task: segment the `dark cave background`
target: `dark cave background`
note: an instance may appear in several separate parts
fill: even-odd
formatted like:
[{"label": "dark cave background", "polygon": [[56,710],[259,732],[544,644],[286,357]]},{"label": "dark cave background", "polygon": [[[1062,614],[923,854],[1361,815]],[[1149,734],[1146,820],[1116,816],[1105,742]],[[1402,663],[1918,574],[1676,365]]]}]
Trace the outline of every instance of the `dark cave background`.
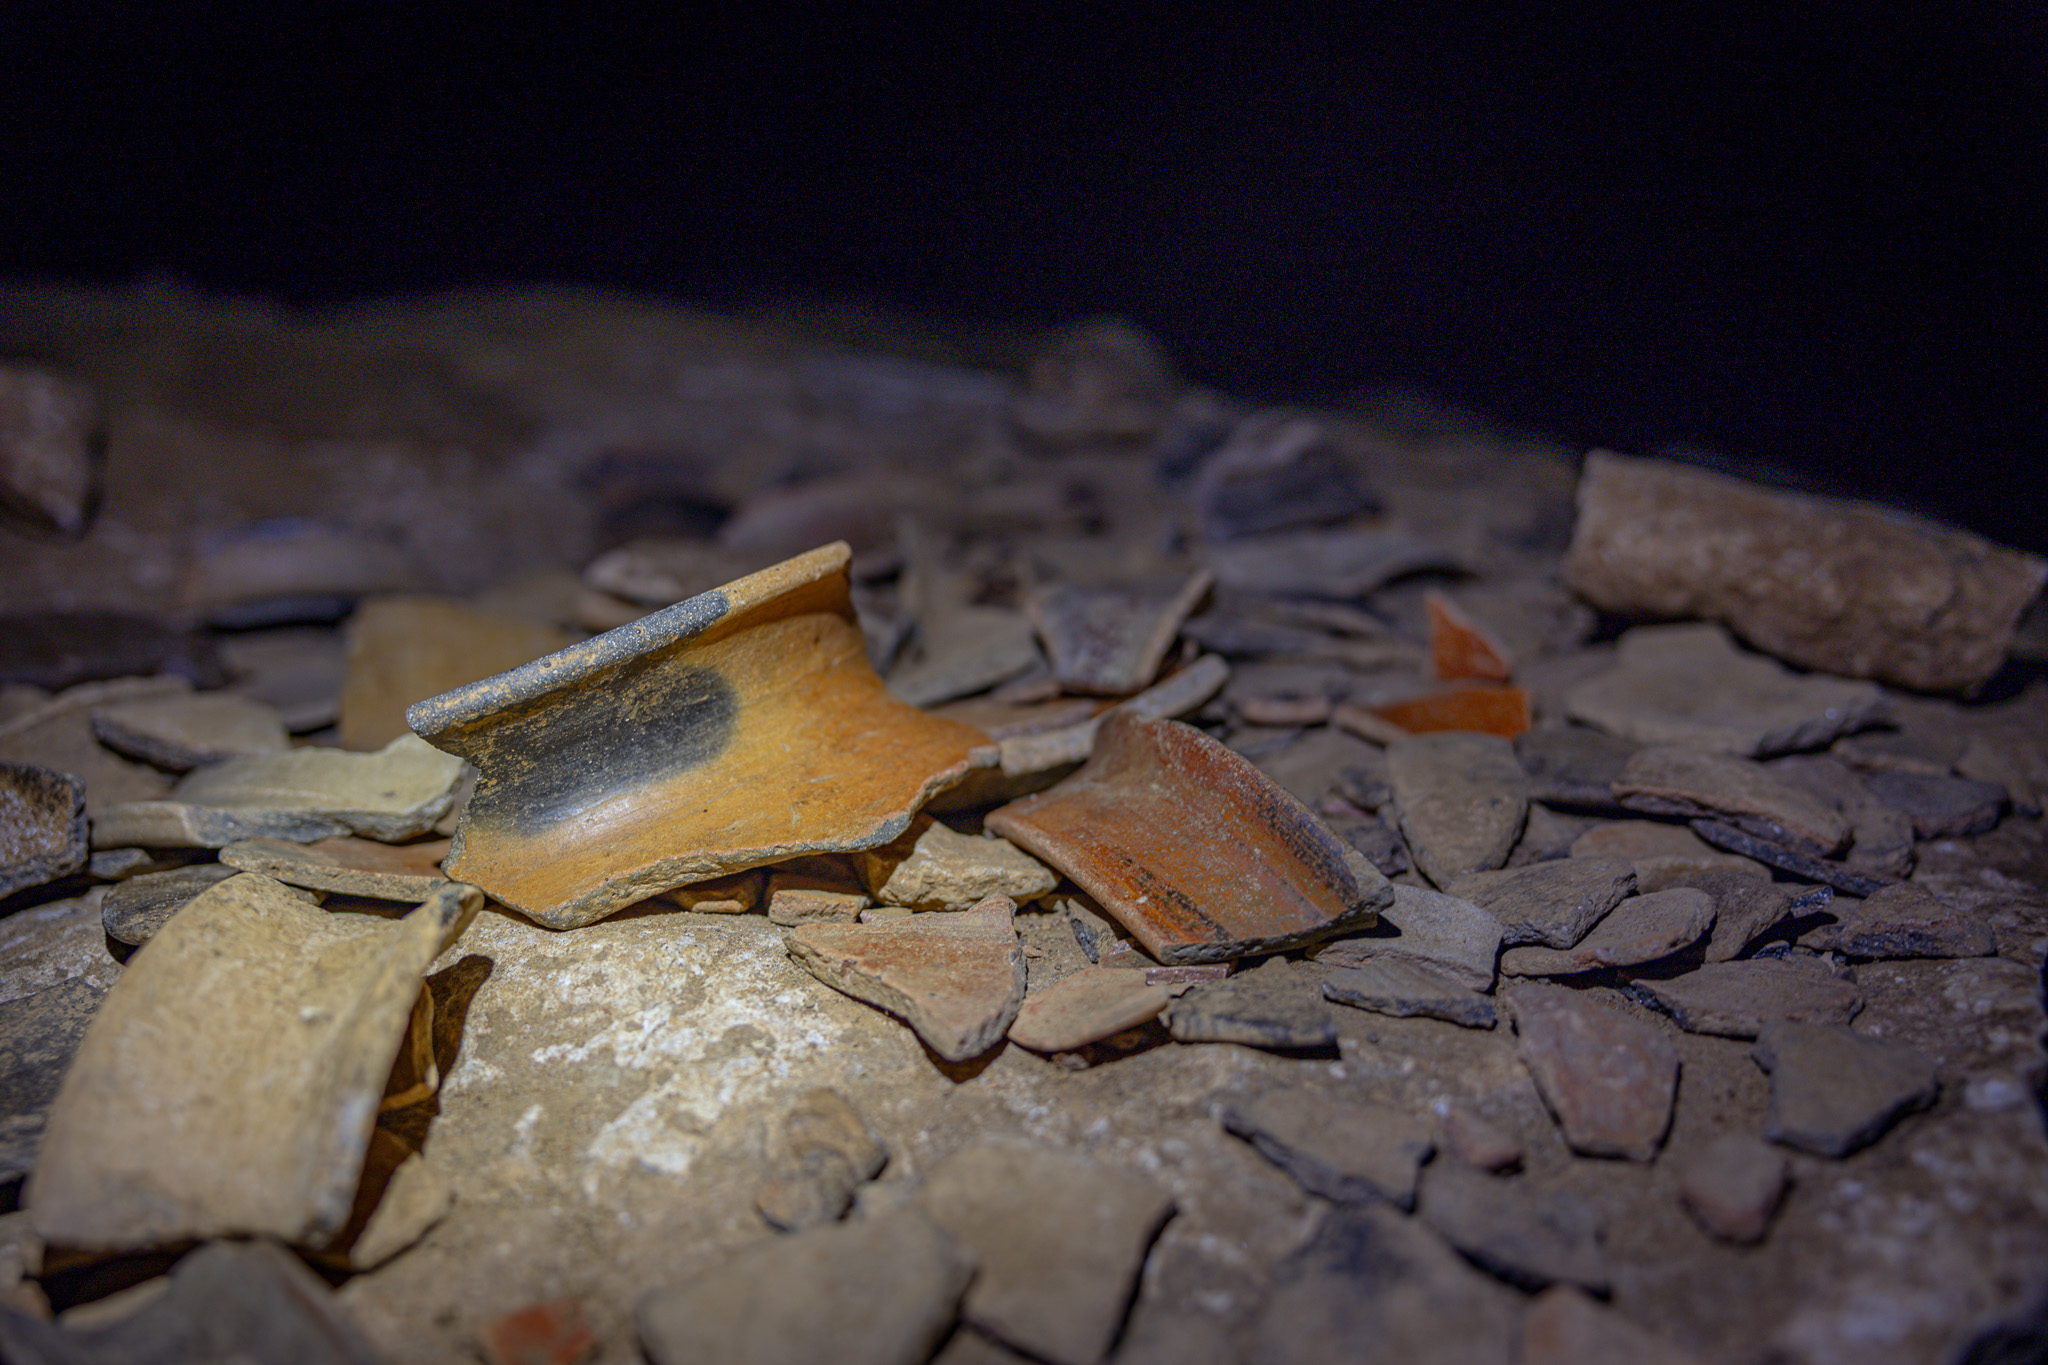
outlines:
[{"label": "dark cave background", "polygon": [[2041,401],[2043,178],[2048,169],[2048,19],[2038,7],[1983,5],[1766,12],[1566,9],[1537,18],[1415,7],[1320,14],[1224,4],[1094,11],[991,5],[968,11],[686,13],[659,27],[576,12],[420,13],[401,25],[338,9],[19,4],[3,15],[0,277],[112,284],[149,276],[309,306],[490,283],[586,282],[720,307],[844,304],[1015,327],[1121,313],[1157,333],[1193,379],[1257,397],[1335,401],[1402,385],[1583,447],[1713,450],[1729,466],[1926,510],[2022,547],[2048,551],[2048,420]]}]

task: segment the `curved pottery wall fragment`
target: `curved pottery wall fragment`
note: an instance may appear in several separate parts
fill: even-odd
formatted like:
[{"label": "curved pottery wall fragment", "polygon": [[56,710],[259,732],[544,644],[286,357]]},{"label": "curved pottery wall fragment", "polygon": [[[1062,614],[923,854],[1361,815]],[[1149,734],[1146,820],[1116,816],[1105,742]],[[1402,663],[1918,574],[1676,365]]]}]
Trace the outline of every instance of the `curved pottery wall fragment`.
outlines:
[{"label": "curved pottery wall fragment", "polygon": [[1346,859],[1342,845],[1295,799],[1240,756],[1189,725],[1111,711],[1097,732],[1093,754],[1083,768],[1055,787],[991,812],[984,825],[1062,871],[1097,900],[1160,962],[1170,964],[1220,961],[1290,948],[1373,924],[1377,910],[1392,901],[1391,886],[1360,859]]},{"label": "curved pottery wall fragment", "polygon": [[891,697],[870,665],[850,599],[847,544],[838,541],[520,667],[411,706],[406,720],[428,743],[473,762],[481,774],[443,869],[552,928],[574,928],[678,886],[809,853],[854,851],[890,842],[934,793],[996,757],[985,735],[969,726],[925,714]]}]

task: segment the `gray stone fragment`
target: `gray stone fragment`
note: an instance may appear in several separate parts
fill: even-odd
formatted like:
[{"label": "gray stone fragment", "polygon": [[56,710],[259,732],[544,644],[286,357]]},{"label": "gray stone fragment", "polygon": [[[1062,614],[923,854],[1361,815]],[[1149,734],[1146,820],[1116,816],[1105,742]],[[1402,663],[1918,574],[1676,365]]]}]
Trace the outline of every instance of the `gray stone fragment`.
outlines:
[{"label": "gray stone fragment", "polygon": [[1689,884],[1691,877],[1708,872],[1738,872],[1761,884],[1769,885],[1770,869],[1748,859],[1713,849],[1684,825],[1648,820],[1620,820],[1598,824],[1578,837],[1571,846],[1571,856],[1619,858],[1635,868],[1637,893],[1646,895],[1679,884]]},{"label": "gray stone fragment", "polygon": [[1410,961],[1390,957],[1370,960],[1358,967],[1337,970],[1324,980],[1322,990],[1327,1000],[1391,1016],[1433,1018],[1470,1028],[1489,1029],[1495,1026],[1496,1012],[1492,999],[1437,971]]},{"label": "gray stone fragment", "polygon": [[1801,880],[1833,888],[1851,895],[1868,896],[1890,883],[1888,879],[1857,870],[1843,863],[1817,857],[1802,849],[1768,839],[1720,820],[1697,819],[1690,822],[1690,829],[1709,844],[1764,864]]},{"label": "gray stone fragment", "polygon": [[754,1365],[809,1365],[828,1360],[848,1365],[920,1365],[931,1356],[952,1326],[959,1301],[975,1271],[973,1261],[956,1240],[910,1209],[898,1209],[850,1222],[831,1224],[749,1246],[685,1285],[651,1291],[640,1301],[635,1315],[641,1342],[654,1365],[692,1365],[712,1361],[744,1361]]},{"label": "gray stone fragment", "polygon": [[1707,893],[1691,888],[1673,888],[1621,900],[1584,939],[1571,949],[1555,949],[1532,945],[1513,948],[1503,954],[1499,969],[1508,976],[1556,976],[1656,962],[1690,947],[1709,931],[1714,919],[1714,902]]},{"label": "gray stone fragment", "polygon": [[1283,409],[1256,412],[1241,421],[1219,447],[1205,459],[1195,477],[1191,497],[1197,529],[1206,541],[1223,542],[1278,531],[1333,525],[1380,508],[1357,479],[1342,450],[1324,424],[1309,414]]},{"label": "gray stone fragment", "polygon": [[1702,889],[1715,900],[1716,917],[1705,956],[1709,964],[1738,958],[1750,945],[1789,918],[1823,909],[1831,902],[1834,893],[1830,887],[1802,887],[1780,884],[1743,872],[1716,870],[1686,874],[1674,884]]},{"label": "gray stone fragment", "polygon": [[1663,1027],[1598,1001],[1583,992],[1522,981],[1506,990],[1523,1058],[1572,1150],[1586,1155],[1623,1157],[1638,1161],[1652,1161],[1670,1127],[1679,1071],[1678,1051]]},{"label": "gray stone fragment", "polygon": [[1048,868],[1004,838],[961,834],[927,816],[919,816],[901,838],[889,845],[854,855],[864,884],[879,903],[927,911],[967,909],[992,894],[1002,894],[1022,904],[1051,892],[1059,880]]},{"label": "gray stone fragment", "polygon": [[1358,966],[1381,959],[1411,962],[1445,975],[1479,992],[1492,989],[1502,933],[1500,923],[1494,916],[1463,899],[1437,891],[1398,883],[1393,885],[1393,901],[1380,912],[1382,923],[1399,931],[1392,935],[1372,935],[1334,940],[1314,953],[1315,962],[1341,967]]},{"label": "gray stone fragment", "polygon": [[857,1110],[839,1092],[819,1086],[802,1094],[783,1122],[768,1173],[756,1193],[756,1208],[770,1224],[787,1231],[797,1231],[838,1219],[850,1206],[857,1186],[877,1175],[887,1159],[886,1151]]},{"label": "gray stone fragment", "polygon": [[1852,828],[1840,812],[1761,764],[1743,758],[1665,744],[1645,748],[1631,758],[1612,788],[1623,806],[1653,814],[1719,820],[1774,843],[1820,858],[1846,847]]},{"label": "gray stone fragment", "polygon": [[1535,1299],[1524,1318],[1519,1365],[1707,1365],[1706,1358],[1651,1332],[1571,1286],[1556,1284]]},{"label": "gray stone fragment", "polygon": [[1840,812],[1852,827],[1852,841],[1843,858],[1851,867],[1878,876],[1902,876],[1911,870],[1915,858],[1913,822],[1906,814],[1879,799],[1863,777],[1841,761],[1824,755],[1798,754],[1773,760],[1768,766],[1774,773],[1801,787]]},{"label": "gray stone fragment", "polygon": [[1196,985],[1169,1006],[1165,1016],[1171,1036],[1179,1042],[1229,1042],[1264,1048],[1291,1049],[1331,1046],[1336,1042],[1336,1023],[1313,975],[1301,965],[1276,957],[1256,968],[1217,982]]},{"label": "gray stone fragment", "polygon": [[1998,951],[1993,927],[1984,916],[1956,909],[1920,886],[1906,882],[1879,889],[1863,901],[1838,900],[1833,905],[1840,922],[1821,926],[1800,939],[1800,944],[1858,959],[1941,958],[1991,957]]},{"label": "gray stone fragment", "polygon": [[1139,1172],[1099,1163],[1073,1153],[984,1140],[957,1151],[932,1169],[915,1199],[920,1210],[960,1241],[980,1266],[961,1312],[970,1324],[1052,1365],[1093,1365],[1105,1355],[1123,1320],[1148,1246],[1174,1208],[1174,1200]]},{"label": "gray stone fragment", "polygon": [[0,1004],[0,1183],[17,1180],[33,1171],[47,1115],[69,1063],[106,991],[86,979],[75,979]]},{"label": "gray stone fragment", "polygon": [[1771,1140],[1821,1157],[1842,1157],[1879,1139],[1903,1114],[1932,1105],[1940,1090],[1932,1061],[1911,1048],[1856,1034],[1841,1026],[1814,1023],[1776,1022],[1764,1027],[1751,1054],[1771,1077],[1771,1099],[1764,1135]]},{"label": "gray stone fragment", "polygon": [[1410,736],[1395,741],[1387,750],[1389,774],[1402,832],[1418,869],[1435,885],[1446,888],[1464,874],[1502,867],[1520,834],[1527,810],[1527,781],[1507,740],[1495,736],[1453,732]]},{"label": "gray stone fragment", "polygon": [[1611,1276],[1601,1245],[1601,1221],[1596,1207],[1574,1195],[1559,1191],[1539,1191],[1525,1179],[1490,1176],[1458,1163],[1434,1162],[1426,1169],[1421,1182],[1419,1217],[1466,1256],[1512,1284],[1531,1290],[1559,1282],[1575,1284],[1599,1294],[1607,1290]]},{"label": "gray stone fragment", "polygon": [[1397,530],[1362,530],[1340,529],[1248,538],[1210,547],[1206,555],[1220,586],[1240,591],[1346,599],[1362,596],[1393,578],[1424,568],[1458,568],[1454,554]]},{"label": "gray stone fragment", "polygon": [[1561,949],[1576,945],[1624,898],[1635,890],[1635,872],[1630,864],[1611,858],[1569,858],[1517,868],[1462,877],[1450,886],[1451,892],[1493,915],[1501,927],[1503,945],[1538,943]]},{"label": "gray stone fragment", "polygon": [[1529,778],[1531,799],[1561,806],[1600,811],[1619,810],[1610,785],[1620,775],[1628,759],[1640,746],[1636,741],[1576,725],[1524,732],[1513,740],[1518,760]]},{"label": "gray stone fragment", "polygon": [[118,752],[178,772],[234,758],[284,752],[291,744],[279,714],[264,703],[229,692],[176,694],[111,703],[91,710],[93,730],[100,741]]},{"label": "gray stone fragment", "polygon": [[1338,1202],[1361,1203],[1378,1197],[1406,1211],[1413,1208],[1419,1170],[1436,1148],[1427,1123],[1396,1109],[1342,1098],[1318,1087],[1294,1086],[1271,1090],[1250,1101],[1225,1107],[1222,1118],[1225,1129],[1251,1142],[1266,1157],[1312,1193]]},{"label": "gray stone fragment", "polygon": [[203,863],[132,877],[108,889],[101,901],[102,923],[108,936],[118,942],[137,947],[147,942],[177,910],[210,887],[237,874],[239,869],[217,863]]},{"label": "gray stone fragment", "polygon": [[1638,981],[1631,989],[1669,1014],[1687,1032],[1735,1038],[1754,1038],[1769,1024],[1784,1021],[1845,1026],[1863,1008],[1862,994],[1853,982],[1837,977],[1814,959],[1762,959],[1707,964],[1696,970],[1665,981]]},{"label": "gray stone fragment", "polygon": [[1765,658],[1743,652],[1717,626],[1690,624],[1642,627],[1627,633],[1619,643],[1616,668],[1578,683],[1565,696],[1570,717],[1618,737],[1646,744],[1688,746],[1706,751],[1756,757],[1819,746],[1874,719],[1881,712],[1881,695],[1872,685],[1815,675],[1796,675]]},{"label": "gray stone fragment", "polygon": [[[125,802],[153,800],[163,795],[171,784],[166,776],[153,768],[122,759],[100,744],[93,733],[89,714],[91,707],[113,699],[187,690],[190,685],[182,678],[115,678],[73,687],[36,709],[0,727],[0,762],[48,768],[67,773],[84,782],[87,818],[95,818],[108,807]],[[0,640],[8,632],[0,627]]]},{"label": "gray stone fragment", "polygon": [[1326,1218],[1312,1241],[1276,1269],[1274,1288],[1254,1329],[1250,1360],[1259,1365],[1509,1365],[1516,1360],[1521,1296],[1473,1268],[1427,1229],[1387,1208],[1339,1208]]},{"label": "gray stone fragment", "polygon": [[88,855],[88,829],[85,811],[86,784],[70,773],[34,765],[0,762],[0,896],[53,881],[84,866]]},{"label": "gray stone fragment", "polygon": [[1720,1239],[1740,1244],[1761,1241],[1780,1203],[1789,1180],[1789,1161],[1782,1151],[1745,1133],[1725,1133],[1683,1159],[1679,1168],[1679,1194],[1686,1209],[1704,1229]]},{"label": "gray stone fragment", "polygon": [[1962,777],[1893,772],[1873,774],[1867,782],[1875,797],[1910,818],[1916,837],[1927,839],[1973,834],[1994,827],[2009,801],[2006,789],[1999,784]]}]

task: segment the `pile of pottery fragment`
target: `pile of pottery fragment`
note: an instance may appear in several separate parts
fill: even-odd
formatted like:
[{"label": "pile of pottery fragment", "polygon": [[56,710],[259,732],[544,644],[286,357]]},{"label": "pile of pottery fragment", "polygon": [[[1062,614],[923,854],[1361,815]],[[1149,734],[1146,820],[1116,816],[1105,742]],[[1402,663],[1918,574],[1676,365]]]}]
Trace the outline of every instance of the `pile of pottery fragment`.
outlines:
[{"label": "pile of pottery fragment", "polygon": [[[273,523],[184,545],[171,607],[55,594],[65,556],[122,525],[133,564],[175,534],[88,492],[119,399],[29,364],[0,372],[0,446],[23,592],[0,644],[0,1125],[14,1207],[0,1222],[0,1360],[1051,1362],[1885,1361],[2031,1358],[2048,1340],[2048,1147],[2042,1133],[2048,699],[2036,602],[2048,565],[1944,526],[1661,460],[1559,453],[1443,418],[1254,408],[1181,386],[1141,336],[1099,325],[1053,338],[1015,379],[940,366],[841,372],[834,465],[741,487],[706,525],[641,526],[590,557],[451,593],[331,524]],[[784,379],[716,400],[800,444],[831,386],[780,352],[747,362]],[[618,529],[661,498],[627,477],[561,486]],[[742,484],[761,442],[702,457]]]}]

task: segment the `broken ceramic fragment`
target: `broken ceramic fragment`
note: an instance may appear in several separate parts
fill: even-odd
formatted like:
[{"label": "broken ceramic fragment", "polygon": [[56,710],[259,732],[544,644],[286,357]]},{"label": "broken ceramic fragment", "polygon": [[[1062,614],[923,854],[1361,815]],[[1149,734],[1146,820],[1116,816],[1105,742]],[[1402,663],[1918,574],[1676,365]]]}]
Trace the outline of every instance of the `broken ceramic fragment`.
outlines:
[{"label": "broken ceramic fragment", "polygon": [[1511,658],[1505,646],[1445,594],[1431,590],[1423,595],[1428,621],[1433,675],[1440,680],[1470,679],[1506,683],[1511,677]]},{"label": "broken ceramic fragment", "polygon": [[1180,625],[1213,585],[1213,574],[1199,569],[1169,593],[1061,584],[1038,590],[1025,604],[1046,650],[1054,678],[1068,691],[1121,697],[1140,691],[1154,680]]},{"label": "broken ceramic fragment", "polygon": [[119,803],[154,800],[170,789],[169,779],[155,769],[120,758],[104,747],[94,734],[89,712],[107,702],[188,692],[191,685],[180,677],[120,678],[80,684],[0,726],[0,762],[53,769],[82,780],[85,786],[85,810],[89,818]]},{"label": "broken ceramic fragment", "polygon": [[1397,1108],[1355,1100],[1313,1086],[1297,1085],[1275,1088],[1247,1102],[1226,1106],[1221,1120],[1228,1131],[1251,1142],[1259,1152],[1311,1192],[1340,1203],[1365,1203],[1378,1198],[1406,1211],[1413,1208],[1420,1167],[1436,1150],[1428,1123]]},{"label": "broken ceramic fragment", "polygon": [[1818,959],[1759,959],[1716,962],[1667,980],[1645,980],[1631,989],[1667,1013],[1686,1031],[1735,1038],[1753,1038],[1774,1021],[1847,1025],[1863,1007],[1863,996],[1854,983],[1832,974]]},{"label": "broken ceramic fragment", "polygon": [[1490,735],[1447,733],[1403,737],[1387,747],[1389,775],[1402,831],[1419,870],[1441,888],[1465,874],[1502,867],[1522,829],[1527,809],[1527,781],[1506,739]]},{"label": "broken ceramic fragment", "polygon": [[1680,1067],[1679,1051],[1664,1028],[1567,988],[1523,982],[1509,987],[1507,992],[1522,1055],[1546,1104],[1557,1118],[1569,1147],[1584,1155],[1623,1157],[1644,1163],[1654,1159],[1670,1126]]},{"label": "broken ceramic fragment", "polygon": [[0,896],[47,883],[85,865],[88,847],[84,783],[72,774],[45,767],[0,762]]},{"label": "broken ceramic fragment", "polygon": [[1097,733],[1111,714],[1126,714],[1149,720],[1172,718],[1189,713],[1214,696],[1229,678],[1229,666],[1219,657],[1208,654],[1105,713],[1072,725],[1001,742],[1000,771],[1004,778],[1028,778],[1086,760],[1094,749]]},{"label": "broken ceramic fragment", "polygon": [[1512,948],[1502,955],[1500,971],[1511,976],[1563,976],[1610,968],[1634,966],[1660,961],[1694,944],[1710,930],[1714,919],[1714,901],[1706,892],[1692,888],[1677,887],[1623,899],[1578,943],[1567,950],[1530,944]]},{"label": "broken ceramic fragment", "polygon": [[0,1003],[0,1185],[20,1179],[34,1169],[51,1105],[89,1023],[105,997],[104,989],[88,979],[77,978]]},{"label": "broken ceramic fragment", "polygon": [[1045,866],[1003,838],[962,834],[926,816],[920,816],[901,837],[885,847],[863,851],[855,857],[863,880],[878,902],[925,911],[966,909],[991,895],[1002,894],[1021,904],[1052,892],[1058,880]]},{"label": "broken ceramic fragment", "polygon": [[1821,1157],[1840,1158],[1877,1140],[1907,1113],[1932,1106],[1941,1090],[1933,1060],[1903,1043],[1857,1034],[1840,1025],[1775,1021],[1764,1026],[1752,1051],[1753,1059],[1771,1076],[1771,1099],[1763,1136],[1772,1141]]},{"label": "broken ceramic fragment", "polygon": [[878,1175],[888,1155],[862,1116],[844,1096],[825,1086],[804,1092],[784,1119],[766,1176],[756,1191],[755,1206],[768,1223],[785,1231],[796,1231],[830,1222],[846,1214],[858,1186]]},{"label": "broken ceramic fragment", "polygon": [[346,671],[340,696],[338,728],[341,745],[354,749],[374,749],[408,733],[405,710],[414,703],[504,671],[571,645],[578,638],[564,630],[482,610],[458,600],[395,594],[365,600],[350,619],[346,632]]},{"label": "broken ceramic fragment", "polygon": [[93,730],[100,742],[125,755],[177,772],[233,758],[281,752],[290,746],[285,727],[274,708],[231,692],[179,693],[110,703],[92,709]]},{"label": "broken ceramic fragment", "polygon": [[137,947],[149,941],[170,917],[202,893],[237,873],[238,869],[216,863],[201,863],[134,876],[106,890],[101,900],[102,925],[110,940]]},{"label": "broken ceramic fragment", "polygon": [[1445,686],[1429,693],[1372,707],[1370,713],[1407,734],[1470,732],[1496,735],[1512,739],[1528,731],[1532,723],[1530,696],[1524,689],[1488,684]]},{"label": "broken ceramic fragment", "polygon": [[1496,1025],[1496,1010],[1493,1000],[1447,975],[1415,961],[1393,957],[1369,958],[1359,966],[1336,970],[1321,984],[1324,997],[1331,1001],[1390,1016],[1435,1018],[1469,1028],[1490,1029]]},{"label": "broken ceramic fragment", "polygon": [[1068,1051],[1102,1040],[1155,1018],[1173,998],[1174,990],[1170,986],[1150,984],[1146,971],[1114,967],[1096,967],[1082,970],[1027,998],[1008,1030],[1009,1039],[1021,1046],[1042,1053]]},{"label": "broken ceramic fragment", "polygon": [[1612,789],[1625,806],[1645,813],[1722,820],[1759,838],[1817,857],[1830,855],[1847,846],[1852,827],[1837,810],[1762,764],[1744,758],[1670,745],[1643,748],[1630,758]]},{"label": "broken ceramic fragment", "polygon": [[1104,722],[1087,765],[1056,787],[991,812],[984,824],[1064,872],[1129,929],[1154,958],[1168,964],[1214,961],[1297,946],[1368,924],[1393,892],[1362,857],[1348,867],[1344,848],[1294,799],[1240,757],[1192,727],[1117,711]]},{"label": "broken ceramic fragment", "polygon": [[231,868],[261,873],[291,885],[364,897],[418,903],[449,881],[438,868],[450,845],[447,839],[432,839],[396,846],[345,835],[304,844],[261,838],[232,843],[221,849],[220,862]]},{"label": "broken ceramic fragment", "polygon": [[433,745],[475,762],[482,775],[462,815],[446,870],[553,928],[575,928],[670,888],[812,852],[857,850],[893,840],[932,794],[992,756],[978,731],[919,713],[889,696],[868,663],[848,594],[848,547],[838,542],[521,667],[414,705],[408,722]]},{"label": "broken ceramic fragment", "polygon": [[1276,957],[1249,971],[1237,973],[1225,980],[1198,984],[1177,999],[1166,1012],[1170,1035],[1179,1042],[1217,1042],[1283,1050],[1328,1047],[1337,1043],[1337,1022],[1312,971],[1304,965]]},{"label": "broken ceramic fragment", "polygon": [[784,940],[791,957],[827,985],[903,1018],[940,1058],[960,1062],[984,1053],[1002,1037],[1022,1003],[1025,981],[1024,957],[1012,921],[1015,906],[1004,897],[994,895],[968,911],[863,923],[811,923],[793,929]]},{"label": "broken ceramic fragment", "polygon": [[172,918],[121,976],[89,1030],[51,1112],[45,1151],[24,1199],[38,1234],[53,1245],[92,1251],[136,1249],[213,1236],[257,1234],[317,1247],[339,1234],[348,1222],[376,1114],[402,1045],[412,1033],[425,970],[461,934],[484,900],[474,887],[450,885],[401,920],[328,913],[273,879],[243,873],[205,892]]}]

